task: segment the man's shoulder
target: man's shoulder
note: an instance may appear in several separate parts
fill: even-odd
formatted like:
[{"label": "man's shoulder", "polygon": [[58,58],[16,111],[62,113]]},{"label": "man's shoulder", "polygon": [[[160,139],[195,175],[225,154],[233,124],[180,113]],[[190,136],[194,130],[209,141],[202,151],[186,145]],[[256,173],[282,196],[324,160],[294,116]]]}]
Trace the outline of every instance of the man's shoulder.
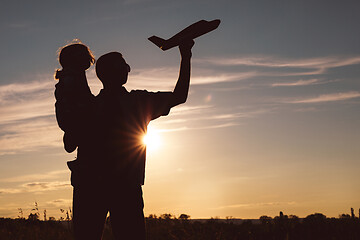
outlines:
[{"label": "man's shoulder", "polygon": [[156,95],[156,93],[149,91],[145,90],[141,90],[135,89],[137,90],[132,90],[129,92],[129,96],[131,100],[129,101],[137,101],[135,102],[141,101],[139,102],[147,101],[151,100],[154,95]]},{"label": "man's shoulder", "polygon": [[145,90],[131,90],[130,93],[130,95],[135,96],[155,96],[168,95],[173,93],[169,91],[156,91],[156,92]]},{"label": "man's shoulder", "polygon": [[146,90],[141,90],[135,89],[137,90],[132,90],[130,91],[130,95],[145,95],[153,93]]}]

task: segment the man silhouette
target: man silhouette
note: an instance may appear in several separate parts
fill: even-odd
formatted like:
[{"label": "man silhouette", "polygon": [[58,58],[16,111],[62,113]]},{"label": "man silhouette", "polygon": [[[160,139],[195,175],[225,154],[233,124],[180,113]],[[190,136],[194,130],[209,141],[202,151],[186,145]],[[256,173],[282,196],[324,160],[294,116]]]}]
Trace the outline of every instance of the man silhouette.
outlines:
[{"label": "man silhouette", "polygon": [[110,219],[113,233],[116,239],[145,239],[145,225],[144,220],[142,191],[141,187],[144,183],[146,149],[142,141],[150,121],[168,114],[171,108],[186,101],[189,89],[192,48],[194,44],[193,39],[179,45],[181,60],[179,77],[173,92],[149,92],[145,90],[137,90],[129,92],[122,86],[127,82],[130,67],[119,52],[110,52],[100,57],[96,63],[96,73],[104,87],[96,97],[93,109],[93,119],[89,120],[87,125],[91,126],[89,132],[83,136],[78,147],[78,159],[76,164],[68,165],[72,171],[72,183],[74,187],[73,204],[73,218],[75,239],[101,239],[105,219],[108,212],[110,212]]}]

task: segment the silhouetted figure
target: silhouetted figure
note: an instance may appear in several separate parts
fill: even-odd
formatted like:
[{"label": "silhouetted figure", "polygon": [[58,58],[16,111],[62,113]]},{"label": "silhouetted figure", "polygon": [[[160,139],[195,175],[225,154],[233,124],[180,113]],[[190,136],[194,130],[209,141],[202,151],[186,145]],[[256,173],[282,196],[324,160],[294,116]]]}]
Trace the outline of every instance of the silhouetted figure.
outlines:
[{"label": "silhouetted figure", "polygon": [[73,152],[76,148],[78,144],[77,142],[79,137],[82,133],[81,129],[85,126],[84,122],[89,112],[90,103],[94,100],[94,96],[92,95],[87,82],[85,72],[95,61],[93,54],[88,47],[78,42],[66,46],[62,48],[59,54],[59,62],[63,69],[56,71],[55,78],[60,81],[55,86],[56,88],[55,93],[56,101],[55,105],[57,122],[59,126],[64,132],[64,147],[67,152]]},{"label": "silhouetted figure", "polygon": [[96,63],[96,74],[103,84],[103,88],[95,99],[92,109],[91,127],[82,135],[78,144],[78,157],[70,166],[72,170],[72,183],[74,187],[73,204],[73,218],[75,239],[101,239],[104,224],[107,213],[110,212],[110,217],[113,233],[116,239],[145,239],[145,227],[143,209],[142,186],[144,182],[146,149],[142,142],[142,138],[146,133],[149,122],[161,116],[167,115],[171,108],[186,101],[189,89],[191,49],[194,43],[191,39],[180,46],[181,62],[179,77],[173,92],[149,92],[145,90],[137,90],[128,92],[123,86],[127,81],[130,67],[119,52],[110,52],[100,57]]}]

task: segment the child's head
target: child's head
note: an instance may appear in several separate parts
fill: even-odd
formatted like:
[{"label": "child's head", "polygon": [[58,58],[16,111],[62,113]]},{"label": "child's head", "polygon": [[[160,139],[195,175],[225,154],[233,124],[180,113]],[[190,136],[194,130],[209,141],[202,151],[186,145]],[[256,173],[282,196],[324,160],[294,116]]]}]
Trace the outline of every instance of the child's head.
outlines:
[{"label": "child's head", "polygon": [[88,69],[91,65],[95,63],[95,59],[92,53],[89,48],[80,42],[75,42],[77,43],[70,44],[65,46],[61,48],[59,55],[59,60],[60,64],[63,68],[64,69],[68,69],[82,71]]}]

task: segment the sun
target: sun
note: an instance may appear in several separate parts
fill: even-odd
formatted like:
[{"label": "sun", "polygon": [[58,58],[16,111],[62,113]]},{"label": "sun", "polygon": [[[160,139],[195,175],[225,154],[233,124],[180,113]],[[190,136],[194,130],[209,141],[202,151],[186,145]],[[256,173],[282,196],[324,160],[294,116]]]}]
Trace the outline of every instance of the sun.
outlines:
[{"label": "sun", "polygon": [[146,145],[147,149],[147,150],[152,151],[157,150],[161,145],[161,140],[160,135],[158,130],[150,125],[149,125],[147,129],[147,133],[144,136],[142,140],[144,145]]}]

